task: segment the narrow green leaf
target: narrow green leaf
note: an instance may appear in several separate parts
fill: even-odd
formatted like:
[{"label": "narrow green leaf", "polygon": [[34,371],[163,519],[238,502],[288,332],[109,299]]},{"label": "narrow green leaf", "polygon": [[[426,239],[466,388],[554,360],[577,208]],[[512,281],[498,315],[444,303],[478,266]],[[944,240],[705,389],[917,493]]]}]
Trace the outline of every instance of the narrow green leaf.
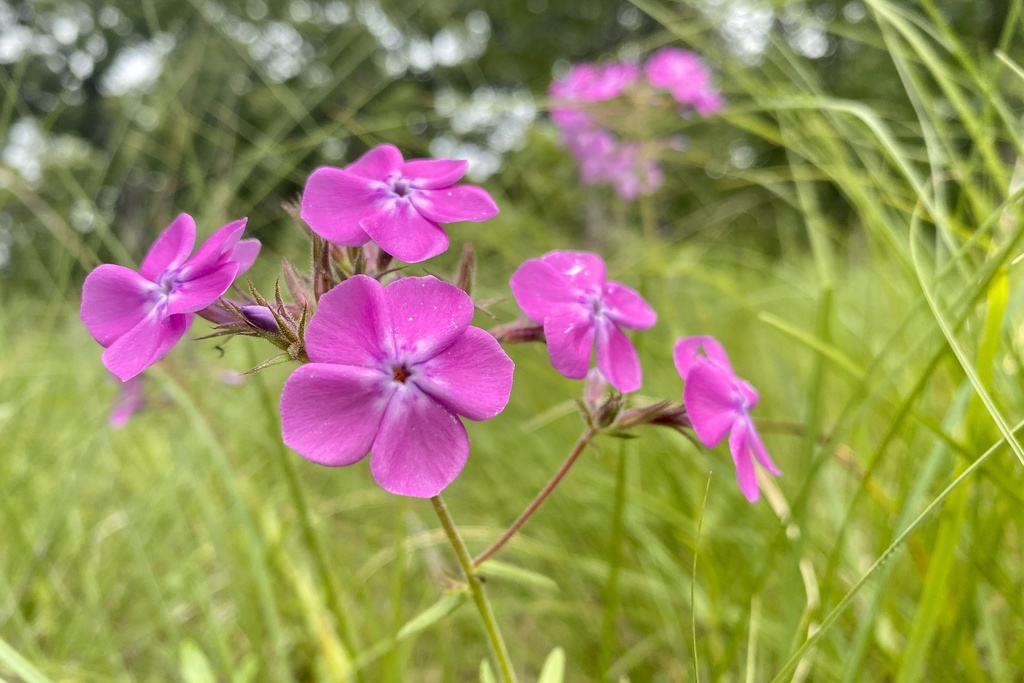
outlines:
[{"label": "narrow green leaf", "polygon": [[559,647],[555,647],[549,654],[545,661],[539,676],[537,683],[561,683],[564,679],[565,673],[566,657],[563,648]]}]

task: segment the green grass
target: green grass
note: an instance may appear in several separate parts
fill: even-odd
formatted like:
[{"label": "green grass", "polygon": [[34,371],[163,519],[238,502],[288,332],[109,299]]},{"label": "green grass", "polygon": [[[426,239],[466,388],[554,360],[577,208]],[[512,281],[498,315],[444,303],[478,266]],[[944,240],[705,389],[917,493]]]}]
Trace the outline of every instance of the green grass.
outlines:
[{"label": "green grass", "polygon": [[[1024,667],[1024,449],[1015,434],[1024,413],[1020,219],[1017,162],[1024,148],[1014,108],[1024,84],[1012,46],[1022,27],[1008,23],[998,56],[961,44],[932,6],[870,0],[864,46],[890,58],[914,117],[899,118],[897,105],[838,97],[781,44],[758,71],[718,54],[731,104],[720,124],[779,151],[771,164],[732,172],[681,216],[659,195],[662,244],[643,243],[636,207],[616,207],[623,234],[609,237],[611,275],[642,289],[661,316],[655,329],[638,336],[646,378],[639,401],[681,396],[670,352],[676,336],[711,333],[726,344],[736,370],[758,388],[766,444],[784,475],[768,483],[765,500],[750,506],[737,490],[727,450],[708,452],[673,432],[649,429],[630,442],[603,437],[484,575],[513,659],[523,680],[535,680],[553,648],[564,649],[568,680],[900,680],[1014,681]],[[245,370],[273,351],[250,341],[184,343],[151,373],[148,408],[121,430],[109,430],[105,419],[117,389],[99,363],[100,350],[77,321],[72,265],[91,266],[96,248],[119,254],[118,235],[104,227],[93,241],[76,238],[56,209],[27,191],[12,198],[58,240],[64,275],[44,265],[52,246],[38,245],[35,294],[0,295],[0,679],[31,681],[473,680],[488,652],[475,612],[451,589],[458,570],[429,502],[388,496],[373,483],[365,464],[331,471],[306,462],[280,444],[276,402],[288,367],[275,367],[233,387],[221,381],[223,369]],[[512,401],[495,421],[468,425],[473,449],[466,470],[444,495],[472,550],[481,551],[503,531],[562,461],[583,428],[573,403],[581,388],[551,371],[542,346],[510,347],[517,369]],[[146,140],[130,127],[109,157],[108,181],[137,154],[161,155],[197,206],[209,201],[204,225],[229,216],[218,201],[243,186],[301,181],[303,154],[341,127],[370,141],[388,139],[389,128],[364,121],[302,126],[308,147],[275,151],[274,144],[314,104],[283,88],[279,131],[248,131],[216,102],[201,100],[181,111],[209,111],[178,139],[182,154]],[[579,242],[552,218],[596,194],[562,189],[564,165],[536,174],[551,157],[550,138],[538,130],[511,170],[489,186],[504,212],[484,227],[454,226],[454,239],[473,239],[482,257],[479,298],[508,297],[507,276],[523,258]],[[237,132],[285,162],[268,173],[255,153],[205,177],[196,150],[210,144],[231,159],[224,135]],[[635,1],[673,36],[716,55],[708,36],[677,20],[670,3]],[[275,257],[305,258],[299,240],[277,236],[254,280],[269,291]],[[678,159],[676,191],[706,186],[698,148]],[[153,97],[169,105],[201,67],[196,60]],[[768,256],[749,235],[751,214],[779,240]],[[282,211],[257,218],[263,227],[290,222]],[[450,254],[427,268],[446,273],[455,262]],[[504,321],[516,314],[507,300],[493,308]],[[75,184],[71,194],[91,199],[89,186]]]}]

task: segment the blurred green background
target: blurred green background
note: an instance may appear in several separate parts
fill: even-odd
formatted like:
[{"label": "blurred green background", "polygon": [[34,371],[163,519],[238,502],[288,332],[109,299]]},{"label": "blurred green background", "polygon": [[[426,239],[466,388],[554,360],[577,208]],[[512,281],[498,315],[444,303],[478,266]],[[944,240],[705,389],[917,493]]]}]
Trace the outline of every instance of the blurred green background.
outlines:
[{"label": "blurred green background", "polygon": [[[516,316],[506,279],[522,260],[555,248],[590,248],[606,256],[612,276],[642,290],[661,315],[654,330],[635,336],[647,375],[638,402],[681,395],[670,352],[675,337],[710,333],[726,344],[736,370],[762,392],[756,415],[782,475],[765,500],[750,506],[739,494],[726,448],[707,451],[668,431],[600,441],[489,571],[487,584],[522,680],[534,680],[552,648],[565,649],[567,680],[1017,681],[1024,675],[1024,450],[1013,435],[1024,408],[1020,284],[1024,7],[1019,0],[603,2],[381,2],[370,0],[59,2],[0,2],[0,679],[15,681],[475,681],[488,650],[472,609],[437,611],[458,572],[428,504],[382,493],[363,465],[332,471],[307,463],[281,445],[275,404],[288,367],[237,379],[272,351],[252,341],[184,343],[148,375],[146,409],[117,431],[106,423],[118,391],[76,315],[81,279],[101,261],[133,266],[178,211],[195,215],[202,235],[240,215],[266,246],[252,279],[269,292],[281,257],[305,263],[304,240],[284,208],[318,164],[345,165],[375,143],[392,142],[409,155],[468,158],[471,180],[489,189],[503,211],[494,221],[450,226],[453,244],[470,239],[481,257],[477,292],[504,322]],[[641,59],[665,44],[700,51],[729,104],[721,115],[661,122],[689,143],[663,160],[666,185],[643,203],[618,201],[605,186],[585,186],[546,115],[548,82],[579,60]],[[473,551],[485,549],[544,484],[583,429],[573,402],[581,387],[554,374],[542,347],[510,348],[518,369],[511,404],[498,419],[469,426],[474,453],[446,498]],[[451,272],[455,252],[410,271]],[[657,239],[643,240],[643,215],[657,224]]]}]

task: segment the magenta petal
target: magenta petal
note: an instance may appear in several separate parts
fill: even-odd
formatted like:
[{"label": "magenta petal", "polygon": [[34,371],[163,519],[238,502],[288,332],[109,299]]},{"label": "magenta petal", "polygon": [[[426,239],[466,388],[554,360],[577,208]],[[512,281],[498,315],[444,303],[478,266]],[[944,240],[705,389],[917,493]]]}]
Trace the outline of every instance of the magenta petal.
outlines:
[{"label": "magenta petal", "polygon": [[492,418],[503,410],[507,403],[511,392],[514,364],[492,335],[477,327],[468,327],[456,341],[438,355],[417,366],[414,382],[417,386],[453,412],[473,420],[484,420]]},{"label": "magenta petal", "polygon": [[704,358],[698,358],[691,366],[686,377],[683,395],[684,404],[697,436],[705,446],[712,447],[718,444],[737,418],[742,415],[741,398],[736,389],[734,376],[719,365]]},{"label": "magenta petal", "polygon": [[737,482],[741,491],[750,503],[759,500],[759,491],[756,478],[756,473],[750,451],[750,439],[752,427],[746,418],[742,416],[736,419],[729,437],[729,446],[736,469]]},{"label": "magenta petal", "polygon": [[365,216],[374,211],[378,201],[385,193],[383,182],[370,180],[342,169],[327,167],[315,169],[307,181],[301,198],[300,216],[315,233],[333,243],[346,246],[360,246],[370,239],[359,224]]},{"label": "magenta petal", "polygon": [[409,383],[398,389],[386,410],[376,439],[373,444],[370,465],[372,475],[380,486],[391,493],[424,498],[436,496],[459,475],[468,459],[469,443],[465,428],[457,417],[427,395]]},{"label": "magenta petal", "polygon": [[394,145],[384,144],[371,149],[353,163],[345,167],[345,171],[360,177],[373,180],[383,181],[388,175],[400,173],[403,165],[403,157],[401,153]]},{"label": "magenta petal", "polygon": [[227,224],[215,231],[200,247],[179,271],[182,279],[193,279],[203,277],[229,260],[239,241],[247,222],[246,217]]},{"label": "magenta petal", "polygon": [[541,260],[550,265],[565,276],[572,285],[583,292],[598,293],[605,280],[606,274],[605,265],[602,259],[595,254],[589,252],[573,251],[553,251],[544,255]]},{"label": "magenta petal", "polygon": [[415,159],[405,163],[402,169],[402,177],[406,179],[414,189],[435,189],[449,187],[463,177],[468,167],[468,162],[464,160],[432,159]]},{"label": "magenta petal", "polygon": [[137,375],[161,358],[176,344],[187,329],[187,325],[183,325],[184,316],[173,316],[162,322],[158,313],[154,311],[134,327],[114,341],[103,353],[102,360],[107,369],[124,381],[128,380]]},{"label": "magenta petal", "polygon": [[703,347],[705,355],[732,374],[734,374],[724,349],[712,336],[693,336],[685,338],[679,338],[674,346],[673,357],[676,368],[681,377],[685,380],[692,364],[699,358],[699,350]]},{"label": "magenta petal", "polygon": [[370,450],[387,406],[397,385],[376,369],[321,363],[312,363],[298,367],[286,380],[281,397],[282,432],[284,443],[308,460],[327,466],[341,466],[353,464],[364,457]]},{"label": "magenta petal", "polygon": [[466,330],[473,318],[474,306],[471,298],[462,290],[433,276],[400,278],[384,288],[385,305],[390,311],[396,351],[399,357],[413,364],[430,358],[447,347]]},{"label": "magenta petal", "polygon": [[510,286],[517,303],[527,316],[536,324],[544,324],[545,318],[559,313],[567,305],[577,305],[579,296],[567,278],[550,265],[540,259],[529,259],[519,266],[510,279]]},{"label": "magenta petal", "polygon": [[444,252],[449,247],[449,239],[444,230],[436,223],[425,218],[406,200],[398,199],[378,208],[376,212],[365,217],[360,223],[363,230],[386,252],[399,259],[408,263],[418,263]]},{"label": "magenta petal", "polygon": [[135,413],[143,407],[145,401],[144,386],[144,375],[140,374],[121,385],[121,391],[115,400],[108,418],[108,424],[114,428],[122,428]]},{"label": "magenta petal", "polygon": [[378,368],[385,357],[393,356],[393,336],[390,316],[386,306],[383,288],[376,279],[363,275],[358,275],[342,282],[321,297],[316,311],[311,318],[306,331],[306,351],[311,361],[319,363],[333,363]]},{"label": "magenta petal", "polygon": [[499,209],[489,194],[481,188],[469,185],[456,185],[448,188],[433,190],[415,190],[410,193],[410,199],[418,211],[427,219],[440,223],[467,221],[477,222],[486,220],[498,214]]},{"label": "magenta petal", "polygon": [[260,241],[256,239],[246,239],[238,242],[231,254],[230,260],[238,263],[239,267],[235,277],[238,277],[245,273],[252,265],[260,253],[261,247]]},{"label": "magenta petal", "polygon": [[167,299],[167,314],[174,314],[191,313],[205,308],[213,303],[230,288],[238,270],[238,263],[229,261],[213,269],[198,277],[178,282]]},{"label": "magenta petal", "polygon": [[178,215],[160,235],[149,250],[140,267],[140,274],[148,280],[154,281],[165,272],[178,268],[186,261],[194,246],[196,235],[196,226],[192,217],[187,214],[183,213]]},{"label": "magenta petal", "polygon": [[581,379],[586,376],[591,358],[595,333],[593,321],[589,311],[583,307],[566,307],[554,315],[548,316],[544,322],[544,330],[552,365],[558,372],[571,379]]},{"label": "magenta petal", "polygon": [[641,367],[635,347],[625,334],[613,323],[607,320],[598,320],[597,325],[596,340],[597,364],[601,373],[614,388],[623,393],[629,393],[640,388],[642,381]]},{"label": "magenta petal", "polygon": [[84,280],[80,313],[83,324],[101,345],[108,346],[137,325],[148,315],[153,307],[154,284],[132,270],[118,265],[104,264],[93,270]]},{"label": "magenta petal", "polygon": [[747,420],[748,438],[749,444],[757,461],[768,471],[772,474],[778,476],[781,472],[771,459],[755,426],[748,415]]},{"label": "magenta petal", "polygon": [[638,292],[626,286],[616,282],[606,282],[602,289],[602,302],[606,309],[608,317],[618,325],[631,329],[646,329],[654,325],[657,319],[656,312],[642,297]]}]

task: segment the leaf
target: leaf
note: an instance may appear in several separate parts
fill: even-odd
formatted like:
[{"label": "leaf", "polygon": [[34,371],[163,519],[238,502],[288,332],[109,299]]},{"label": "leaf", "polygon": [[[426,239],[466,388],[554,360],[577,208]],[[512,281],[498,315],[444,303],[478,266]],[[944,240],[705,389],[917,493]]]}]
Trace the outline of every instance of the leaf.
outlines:
[{"label": "leaf", "polygon": [[513,565],[489,559],[482,566],[480,573],[489,579],[491,578],[504,579],[521,585],[538,587],[547,590],[560,590],[557,582],[549,576]]},{"label": "leaf", "polygon": [[401,640],[430,626],[442,620],[451,614],[463,604],[467,597],[464,592],[444,595],[441,599],[406,623],[397,633],[396,640]]},{"label": "leaf", "polygon": [[216,683],[216,677],[210,664],[202,650],[192,641],[187,641],[181,646],[179,655],[182,680],[188,683]]},{"label": "leaf", "polygon": [[564,650],[560,647],[555,647],[548,656],[543,666],[538,679],[538,683],[562,683],[564,679],[566,659]]},{"label": "leaf", "polygon": [[480,683],[498,683],[495,675],[488,660],[485,659],[481,661],[480,667],[479,678]]}]

